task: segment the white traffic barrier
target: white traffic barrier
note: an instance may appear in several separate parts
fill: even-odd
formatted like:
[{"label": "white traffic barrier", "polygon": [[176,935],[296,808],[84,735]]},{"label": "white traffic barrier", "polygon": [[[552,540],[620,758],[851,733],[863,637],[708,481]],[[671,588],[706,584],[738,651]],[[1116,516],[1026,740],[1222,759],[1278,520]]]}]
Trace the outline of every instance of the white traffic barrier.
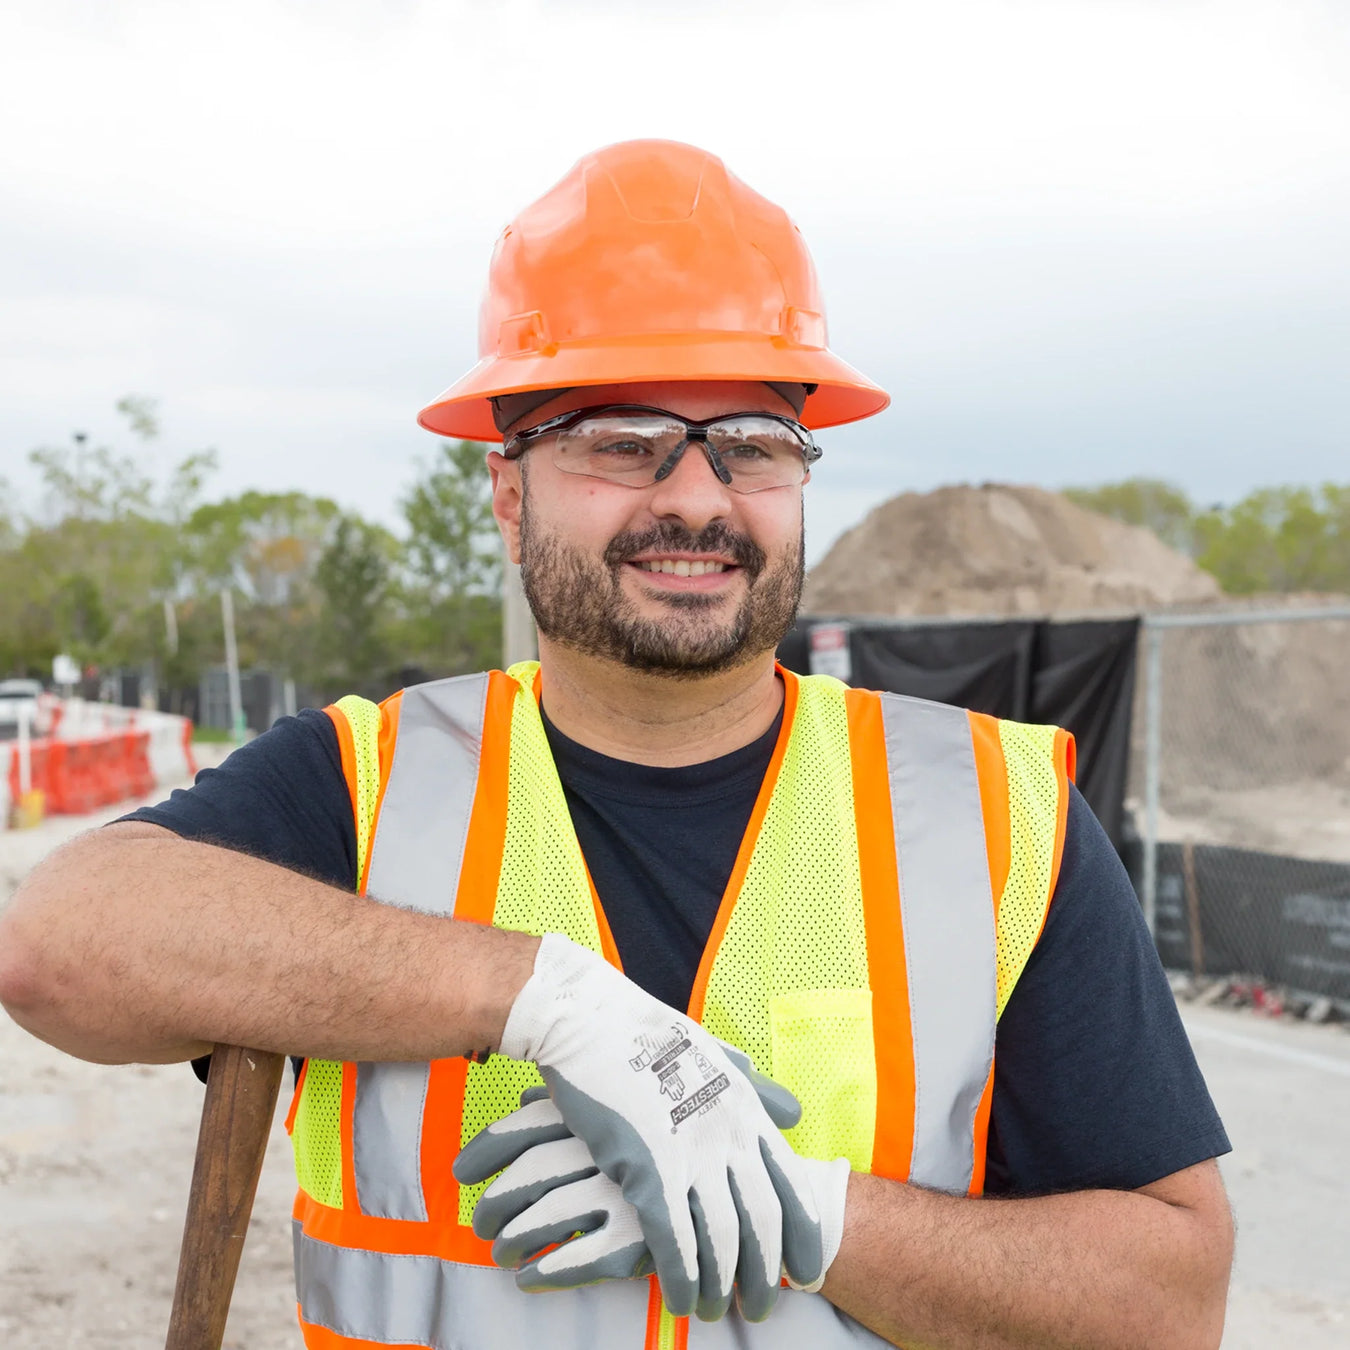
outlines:
[{"label": "white traffic barrier", "polygon": [[183,782],[195,776],[196,766],[191,750],[191,722],[183,716],[157,713],[142,713],[136,726],[150,731],[149,750],[150,763],[157,787]]}]

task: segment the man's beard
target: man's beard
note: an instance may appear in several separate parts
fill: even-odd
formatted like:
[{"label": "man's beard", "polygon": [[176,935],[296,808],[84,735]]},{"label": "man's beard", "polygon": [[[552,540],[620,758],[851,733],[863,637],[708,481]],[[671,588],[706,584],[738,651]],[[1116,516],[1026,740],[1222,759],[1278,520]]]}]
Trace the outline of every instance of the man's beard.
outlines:
[{"label": "man's beard", "polygon": [[[765,552],[748,537],[716,522],[696,535],[671,521],[614,536],[598,562],[537,527],[531,515],[527,492],[521,509],[521,581],[540,633],[551,640],[592,657],[618,662],[630,668],[681,678],[695,678],[733,669],[776,647],[794,623],[804,581],[803,536],[770,568]],[[652,596],[669,611],[660,618],[645,618],[621,589],[622,572],[631,558],[646,552],[712,553],[733,559],[746,575],[746,591],[733,615],[723,618],[729,601],[723,596],[700,592],[673,592]]]}]

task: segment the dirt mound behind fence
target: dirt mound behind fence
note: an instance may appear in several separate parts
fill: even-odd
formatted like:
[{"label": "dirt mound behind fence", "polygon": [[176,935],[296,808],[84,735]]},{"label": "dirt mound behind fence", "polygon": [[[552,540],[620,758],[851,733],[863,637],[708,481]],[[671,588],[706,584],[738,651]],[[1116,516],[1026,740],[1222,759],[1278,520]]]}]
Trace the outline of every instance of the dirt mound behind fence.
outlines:
[{"label": "dirt mound behind fence", "polygon": [[904,493],[878,506],[858,525],[843,535],[808,575],[803,605],[805,613],[890,617],[921,615],[1027,615],[1131,611],[1213,603],[1222,597],[1216,579],[1148,532],[1081,508],[1060,495],[1034,487],[987,484],[980,487],[948,486],[927,494]]},{"label": "dirt mound behind fence", "polygon": [[[803,613],[883,618],[1042,615],[1063,617],[1148,611],[1310,608],[1349,602],[1346,597],[1319,595],[1226,597],[1213,577],[1148,532],[1085,510],[1055,493],[1031,487],[988,484],[902,494],[882,504],[838,541],[807,577]],[[1163,646],[1162,801],[1166,836],[1316,856],[1350,858],[1350,620],[1167,629]],[[1137,684],[1130,794],[1137,801],[1142,794],[1143,678]]]}]

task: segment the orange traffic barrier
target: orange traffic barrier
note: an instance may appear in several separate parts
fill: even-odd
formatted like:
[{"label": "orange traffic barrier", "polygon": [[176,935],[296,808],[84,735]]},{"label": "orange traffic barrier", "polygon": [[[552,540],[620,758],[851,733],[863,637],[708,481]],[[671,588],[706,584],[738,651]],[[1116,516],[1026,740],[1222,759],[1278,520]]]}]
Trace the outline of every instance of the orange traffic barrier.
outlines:
[{"label": "orange traffic barrier", "polygon": [[49,742],[49,811],[64,814],[86,814],[104,806],[147,793],[153,789],[153,778],[149,770],[147,733],[121,731],[77,740]]},{"label": "orange traffic barrier", "polygon": [[192,741],[194,730],[194,725],[191,719],[185,718],[183,723],[182,738],[183,753],[189,777],[195,778],[198,768],[192,749]]},{"label": "orange traffic barrier", "polygon": [[123,733],[124,747],[123,767],[124,783],[124,797],[142,797],[152,792],[156,784],[150,758],[150,730],[133,730]]}]

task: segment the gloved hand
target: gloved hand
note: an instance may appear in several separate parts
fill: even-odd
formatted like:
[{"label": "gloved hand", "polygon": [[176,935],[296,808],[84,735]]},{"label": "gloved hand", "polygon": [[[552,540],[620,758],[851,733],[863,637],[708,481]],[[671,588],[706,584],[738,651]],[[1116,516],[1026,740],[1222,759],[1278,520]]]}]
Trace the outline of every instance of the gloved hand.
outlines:
[{"label": "gloved hand", "polygon": [[[545,1089],[535,1088],[522,1094],[522,1108],[488,1129],[541,1140],[528,1148],[485,1191],[474,1214],[474,1231],[481,1237],[494,1238],[493,1260],[502,1267],[517,1269],[516,1285],[526,1291],[556,1290],[648,1273],[651,1264],[635,1211],[623,1198],[620,1188],[599,1171],[583,1142],[570,1135]],[[847,1159],[822,1162],[797,1156],[794,1181],[812,1191],[823,1220],[823,1269],[811,1285],[792,1284],[812,1292],[818,1290],[841,1242],[849,1171]],[[470,1157],[474,1180],[489,1160],[486,1148]],[[758,1320],[770,1310],[747,1305],[742,1297],[741,1310],[748,1320]],[[539,1257],[535,1255],[555,1243],[563,1244]],[[488,1133],[484,1130],[469,1146],[477,1145]],[[726,1308],[704,1310],[720,1316]]]},{"label": "gloved hand", "polygon": [[[718,1041],[693,1021],[649,996],[603,959],[557,934],[544,936],[532,974],[514,1003],[503,1034],[501,1053],[537,1064],[562,1123],[588,1147],[598,1169],[618,1185],[636,1213],[669,1310],[676,1315],[722,1316],[738,1282],[743,1310],[750,1319],[766,1316],[776,1297],[781,1267],[797,1285],[811,1286],[823,1276],[823,1222],[812,1187],[794,1184],[799,1160]],[[497,1167],[512,1163],[538,1136],[488,1127],[496,1131]],[[456,1176],[468,1181],[473,1163],[472,1140],[456,1163]]]}]

